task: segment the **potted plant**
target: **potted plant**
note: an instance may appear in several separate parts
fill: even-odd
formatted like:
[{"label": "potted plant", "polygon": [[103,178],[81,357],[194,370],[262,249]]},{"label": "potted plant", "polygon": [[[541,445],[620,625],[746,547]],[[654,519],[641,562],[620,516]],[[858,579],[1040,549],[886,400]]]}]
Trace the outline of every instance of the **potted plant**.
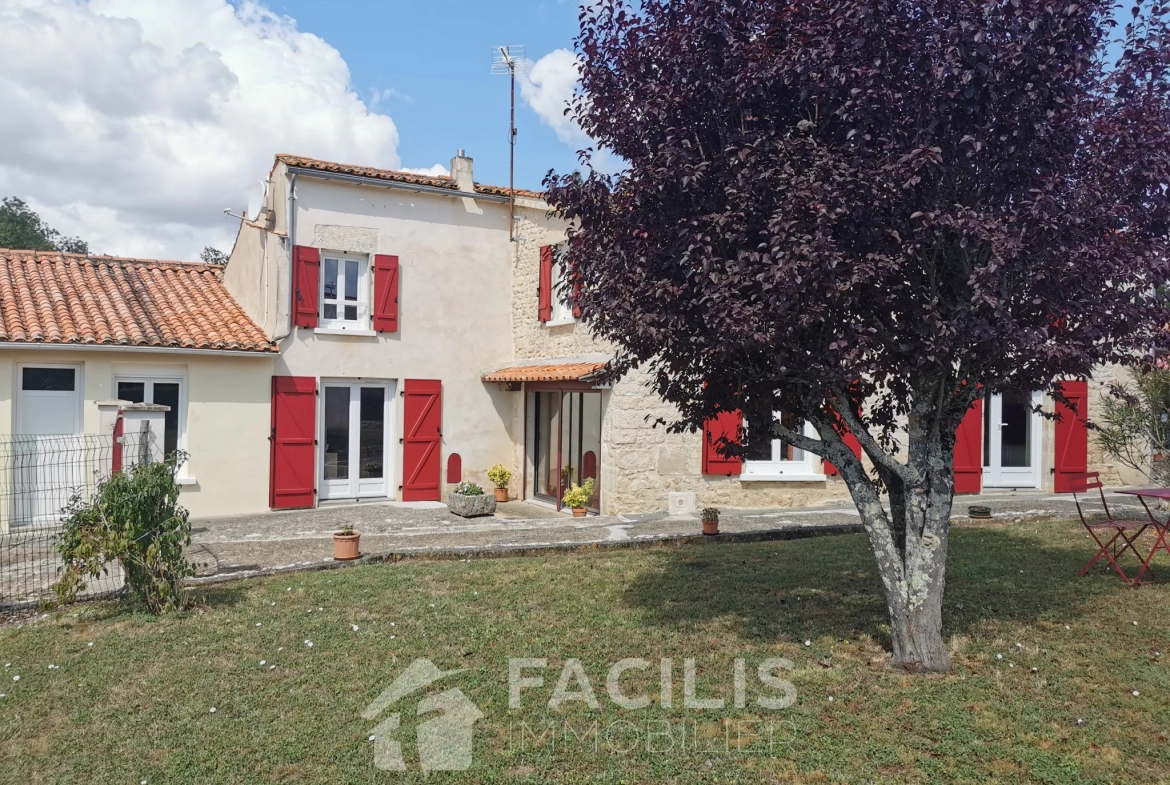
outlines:
[{"label": "potted plant", "polygon": [[588,478],[583,485],[573,484],[564,494],[561,501],[568,507],[572,509],[574,517],[584,517],[587,513],[586,506],[593,495],[594,483],[594,478]]},{"label": "potted plant", "polygon": [[508,485],[512,476],[512,472],[501,464],[497,463],[487,470],[487,475],[490,481],[494,483],[495,487],[495,497],[497,502],[508,502]]},{"label": "potted plant", "polygon": [[703,535],[713,536],[719,534],[719,509],[712,507],[708,507],[701,510],[702,530]]},{"label": "potted plant", "polygon": [[448,495],[448,507],[454,514],[467,518],[484,515],[491,515],[495,513],[496,507],[496,497],[486,495],[482,487],[471,481],[465,480],[456,485]]},{"label": "potted plant", "polygon": [[335,560],[352,560],[360,557],[360,532],[355,531],[351,525],[346,524],[338,531],[333,534]]}]

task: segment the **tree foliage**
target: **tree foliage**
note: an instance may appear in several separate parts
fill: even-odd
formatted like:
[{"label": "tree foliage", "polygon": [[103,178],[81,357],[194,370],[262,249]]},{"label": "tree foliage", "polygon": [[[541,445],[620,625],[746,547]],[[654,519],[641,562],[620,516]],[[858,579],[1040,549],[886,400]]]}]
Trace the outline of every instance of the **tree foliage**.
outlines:
[{"label": "tree foliage", "polygon": [[64,237],[61,233],[49,226],[21,199],[14,197],[5,197],[0,203],[0,248],[45,251],[59,251],[69,253],[88,254],[88,243],[78,238]]},{"label": "tree foliage", "polygon": [[[893,619],[895,659],[911,667],[946,668],[935,618],[908,619],[927,605],[941,606],[956,427],[977,395],[1008,389],[1051,389],[1056,379],[1086,377],[1098,363],[1131,360],[1169,316],[1154,286],[1167,279],[1166,238],[1170,215],[1170,42],[1162,4],[1134,10],[1132,24],[1116,29],[1110,3],[1027,0],[811,0],[799,3],[728,0],[601,0],[583,7],[578,40],[582,89],[569,109],[586,134],[627,162],[624,172],[608,177],[586,165],[586,174],[548,175],[549,201],[574,223],[567,251],[574,301],[597,335],[617,345],[616,374],[643,367],[657,391],[681,412],[675,428],[695,428],[718,410],[742,409],[750,426],[746,438],[779,438],[832,460],[849,485],[878,558]],[[797,415],[816,429],[812,438],[771,419],[775,410]],[[844,426],[857,435],[874,474],[852,455],[839,435]],[[899,634],[933,637],[926,655]]]},{"label": "tree foliage", "polygon": [[228,259],[227,254],[211,246],[205,246],[200,254],[201,261],[208,264],[215,264],[222,265],[227,263]]},{"label": "tree foliage", "polygon": [[1170,457],[1166,453],[1170,452],[1170,369],[1160,362],[1155,365],[1133,369],[1129,380],[1118,380],[1110,384],[1108,394],[1101,399],[1101,414],[1095,417],[1094,437],[1107,455],[1124,465],[1146,474],[1152,482],[1164,487],[1170,486]]},{"label": "tree foliage", "polygon": [[183,549],[190,544],[189,513],[178,504],[179,487],[175,480],[175,471],[187,458],[182,452],[175,452],[162,462],[146,463],[116,473],[100,483],[92,501],[79,492],[66,509],[57,544],[63,563],[54,590],[60,602],[72,601],[84,589],[86,581],[107,572],[111,563],[117,561],[124,571],[128,588],[153,614],[182,606],[185,596],[183,581],[195,573],[194,566],[183,557]]}]

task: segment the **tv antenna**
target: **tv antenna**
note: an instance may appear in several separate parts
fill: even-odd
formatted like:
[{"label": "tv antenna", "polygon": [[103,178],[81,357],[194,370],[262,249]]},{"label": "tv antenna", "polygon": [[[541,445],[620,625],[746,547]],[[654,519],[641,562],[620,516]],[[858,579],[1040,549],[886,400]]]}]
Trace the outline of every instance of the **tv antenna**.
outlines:
[{"label": "tv antenna", "polygon": [[517,130],[515,126],[515,93],[516,75],[518,70],[522,73],[527,62],[523,44],[493,47],[492,74],[510,75],[510,129],[509,133],[510,155],[509,180],[509,239],[513,241],[515,219],[514,215],[515,199],[514,174],[515,148]]}]

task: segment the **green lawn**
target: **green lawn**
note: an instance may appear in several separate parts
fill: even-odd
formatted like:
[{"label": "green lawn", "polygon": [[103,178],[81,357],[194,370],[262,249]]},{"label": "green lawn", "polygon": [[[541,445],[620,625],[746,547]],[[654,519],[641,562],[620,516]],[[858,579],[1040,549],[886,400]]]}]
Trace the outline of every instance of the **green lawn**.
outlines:
[{"label": "green lawn", "polygon": [[[1170,585],[1129,589],[1111,575],[1076,576],[1091,550],[1080,526],[1065,522],[959,526],[952,537],[946,617],[955,670],[946,677],[913,677],[884,669],[885,610],[863,536],[764,544],[691,547],[460,562],[409,562],[234,583],[203,594],[198,608],[158,620],[113,603],[83,606],[33,623],[0,625],[0,781],[16,783],[422,782],[414,740],[418,696],[405,699],[371,722],[360,714],[415,657],[429,657],[440,669],[467,669],[432,686],[429,696],[457,685],[486,715],[475,725],[473,768],[463,773],[432,772],[426,782],[955,782],[1156,782],[1170,780]],[[615,661],[633,656],[651,661],[650,671],[627,671],[621,682],[626,695],[659,695],[659,658],[673,658],[673,705],[621,710],[606,696],[606,672]],[[790,658],[798,702],[785,710],[756,707],[756,665],[773,656]],[[567,658],[580,659],[600,705],[596,711],[581,701],[548,708],[553,688]],[[400,738],[409,772],[375,769],[373,727],[393,711],[401,711]],[[520,710],[508,710],[508,657],[547,657],[543,687],[523,690]],[[726,709],[690,709],[683,706],[684,658],[696,659],[699,697],[725,696]],[[736,657],[746,660],[746,708],[731,706]]]}]

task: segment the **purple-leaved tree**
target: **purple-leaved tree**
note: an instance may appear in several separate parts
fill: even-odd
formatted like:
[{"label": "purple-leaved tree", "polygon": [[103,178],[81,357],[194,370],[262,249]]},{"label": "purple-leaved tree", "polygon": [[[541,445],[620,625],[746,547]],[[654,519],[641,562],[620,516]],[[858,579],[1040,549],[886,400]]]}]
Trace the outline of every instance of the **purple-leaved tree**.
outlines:
[{"label": "purple-leaved tree", "polygon": [[[856,503],[880,572],[890,615],[894,664],[910,670],[948,670],[942,615],[956,428],[977,395],[1004,390],[1053,390],[1056,379],[1086,377],[1101,363],[1131,360],[1150,348],[1157,327],[1170,321],[1158,287],[1165,280],[1170,198],[1170,36],[1162,3],[1128,12],[1118,26],[1111,3],[1031,0],[801,0],[595,0],[580,11],[580,89],[569,110],[587,134],[627,163],[619,176],[586,171],[547,177],[549,202],[573,223],[566,257],[574,298],[595,334],[616,344],[615,375],[643,367],[660,395],[679,409],[675,428],[695,428],[720,410],[743,410],[748,427],[741,439],[781,439],[837,465]],[[845,445],[842,427],[859,439],[868,467]],[[818,436],[790,424],[807,422]]]}]

